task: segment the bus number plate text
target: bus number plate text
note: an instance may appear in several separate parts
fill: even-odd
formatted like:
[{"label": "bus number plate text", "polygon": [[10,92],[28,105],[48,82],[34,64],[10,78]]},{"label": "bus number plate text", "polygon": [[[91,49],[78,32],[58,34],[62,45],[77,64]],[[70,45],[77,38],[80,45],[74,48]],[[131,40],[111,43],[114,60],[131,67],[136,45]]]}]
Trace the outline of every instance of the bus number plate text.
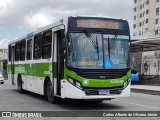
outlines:
[{"label": "bus number plate text", "polygon": [[107,90],[99,90],[99,95],[108,95],[109,93],[109,91]]}]

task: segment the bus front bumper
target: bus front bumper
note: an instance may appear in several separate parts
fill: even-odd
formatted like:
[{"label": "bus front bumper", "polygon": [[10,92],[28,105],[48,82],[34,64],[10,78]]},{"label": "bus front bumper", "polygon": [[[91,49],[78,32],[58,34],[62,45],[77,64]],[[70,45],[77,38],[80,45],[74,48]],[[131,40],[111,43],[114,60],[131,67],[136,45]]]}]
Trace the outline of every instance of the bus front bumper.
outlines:
[{"label": "bus front bumper", "polygon": [[[103,100],[107,99],[111,99],[119,97],[128,97],[130,94],[130,83],[131,85],[130,81],[128,85],[124,90],[123,88],[119,94],[113,94],[97,95],[87,95],[85,90],[80,89],[71,84],[66,80],[62,80],[61,83],[61,98],[65,98],[78,99],[96,99],[94,100],[99,99],[105,99]],[[113,88],[112,90],[114,90]]]}]

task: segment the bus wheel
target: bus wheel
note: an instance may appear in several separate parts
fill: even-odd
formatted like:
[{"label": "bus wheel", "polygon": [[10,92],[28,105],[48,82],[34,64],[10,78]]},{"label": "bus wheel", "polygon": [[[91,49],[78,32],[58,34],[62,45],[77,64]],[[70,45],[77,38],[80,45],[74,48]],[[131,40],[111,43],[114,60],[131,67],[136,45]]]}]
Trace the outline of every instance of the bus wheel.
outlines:
[{"label": "bus wheel", "polygon": [[46,93],[48,101],[53,104],[54,103],[58,103],[58,98],[54,96],[54,94],[52,93],[54,93],[52,84],[50,80],[49,80],[47,84],[47,95]]},{"label": "bus wheel", "polygon": [[20,93],[24,93],[24,91],[22,87],[22,79],[20,75],[19,75],[17,79],[17,82],[18,90]]}]

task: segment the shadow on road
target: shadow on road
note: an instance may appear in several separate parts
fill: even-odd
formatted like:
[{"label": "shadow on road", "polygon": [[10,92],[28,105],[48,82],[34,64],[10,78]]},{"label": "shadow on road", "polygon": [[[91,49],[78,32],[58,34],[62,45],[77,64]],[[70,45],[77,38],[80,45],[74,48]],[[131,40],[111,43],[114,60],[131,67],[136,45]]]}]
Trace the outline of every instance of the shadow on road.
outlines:
[{"label": "shadow on road", "polygon": [[66,101],[62,103],[64,104],[60,107],[73,109],[84,110],[108,110],[113,109],[111,110],[123,109],[123,106],[117,105],[116,105],[111,101],[113,100],[106,100],[102,102],[87,101],[77,100],[63,100]]},{"label": "shadow on road", "polygon": [[[112,100],[104,100],[103,102],[89,101],[80,100],[66,99],[58,99],[60,100],[59,104],[53,104],[53,108],[55,106],[62,108],[62,110],[113,110],[124,109],[124,107],[120,105],[115,104],[117,105],[114,104],[116,103]],[[44,96],[30,92],[27,91],[25,94],[21,94],[22,96],[31,97],[40,101],[48,103],[46,102],[48,102],[45,98]],[[15,95],[15,93],[20,94],[18,91],[19,90],[14,89],[10,89],[10,91],[14,92]],[[49,102],[48,104],[50,104]]]}]

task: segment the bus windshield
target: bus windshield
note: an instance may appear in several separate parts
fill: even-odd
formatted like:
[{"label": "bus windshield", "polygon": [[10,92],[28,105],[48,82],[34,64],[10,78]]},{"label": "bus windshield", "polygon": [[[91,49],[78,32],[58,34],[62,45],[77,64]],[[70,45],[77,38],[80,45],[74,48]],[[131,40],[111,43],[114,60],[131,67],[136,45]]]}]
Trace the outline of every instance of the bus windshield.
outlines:
[{"label": "bus windshield", "polygon": [[89,69],[121,69],[126,68],[128,67],[129,53],[129,35],[108,34],[100,34],[85,32],[83,33],[69,33],[68,38],[67,57],[67,66],[76,68]]}]

